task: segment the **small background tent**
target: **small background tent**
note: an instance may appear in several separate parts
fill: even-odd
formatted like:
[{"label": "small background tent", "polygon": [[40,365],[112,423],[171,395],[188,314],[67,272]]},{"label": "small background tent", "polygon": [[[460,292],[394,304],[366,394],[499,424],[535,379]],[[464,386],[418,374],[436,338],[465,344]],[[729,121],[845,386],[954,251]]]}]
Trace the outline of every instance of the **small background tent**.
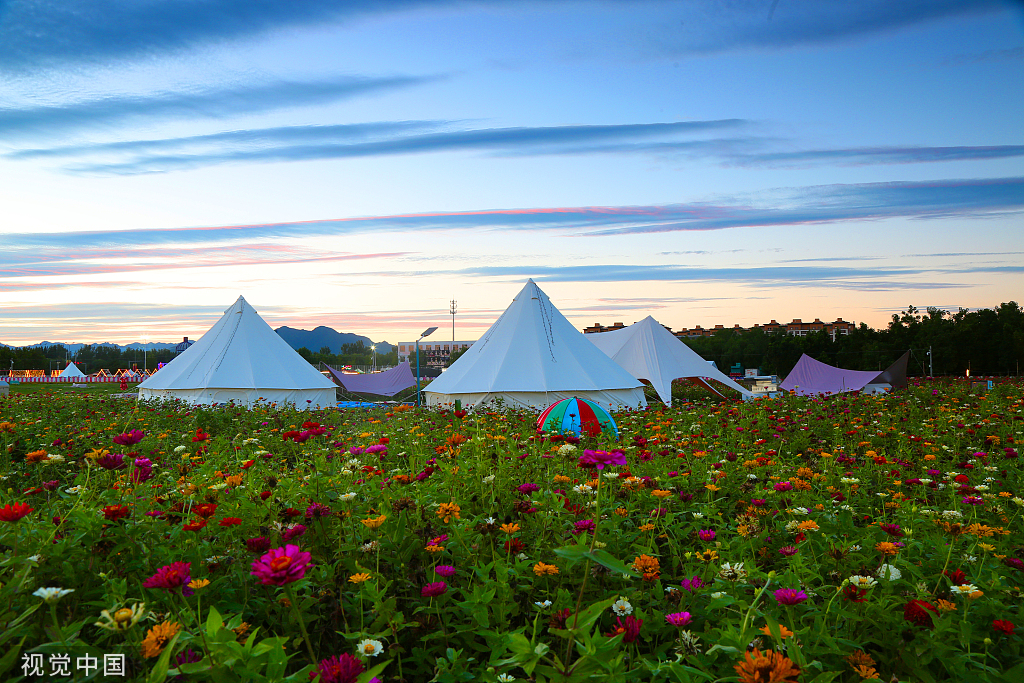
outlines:
[{"label": "small background tent", "polygon": [[192,404],[234,403],[250,406],[262,399],[263,403],[292,404],[299,409],[336,407],[336,386],[292,349],[257,313],[243,298],[239,297],[214,326],[192,345],[139,386],[139,399],[179,399]]},{"label": "small background tent", "polygon": [[61,377],[80,378],[84,378],[85,376],[76,365],[76,364],[72,362],[58,375]]},{"label": "small background tent", "polygon": [[362,374],[346,374],[327,365],[328,369],[339,384],[348,392],[357,393],[373,394],[383,396],[393,396],[406,389],[415,386],[416,381],[411,371],[409,362],[404,362],[388,370],[376,373]]},{"label": "small background tent", "polygon": [[787,391],[793,391],[799,395],[832,394],[854,391],[871,390],[882,390],[894,387],[906,387],[906,369],[909,358],[909,351],[883,372],[846,370],[823,363],[803,354],[793,369],[779,387]]},{"label": "small background tent", "polygon": [[541,410],[560,399],[576,397],[588,399],[606,409],[637,408],[647,405],[641,384],[595,346],[554,307],[547,295],[530,279],[499,319],[453,364],[424,390],[428,406],[453,404],[458,399],[467,409],[500,399],[506,406],[531,408]]},{"label": "small background tent", "polygon": [[673,335],[652,317],[648,316],[643,320],[623,329],[589,334],[585,336],[635,378],[649,381],[665,405],[671,405],[672,397],[671,387],[673,379],[686,378],[722,396],[707,380],[714,379],[748,398],[751,393],[705,360]]}]

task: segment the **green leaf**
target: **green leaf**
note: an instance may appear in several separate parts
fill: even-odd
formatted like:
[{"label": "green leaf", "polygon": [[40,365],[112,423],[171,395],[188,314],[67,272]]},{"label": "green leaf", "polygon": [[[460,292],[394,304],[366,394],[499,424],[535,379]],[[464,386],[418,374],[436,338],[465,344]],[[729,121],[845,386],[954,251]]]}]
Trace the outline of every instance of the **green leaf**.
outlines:
[{"label": "green leaf", "polygon": [[216,608],[212,606],[208,606],[208,615],[206,623],[206,630],[208,634],[214,635],[220,631],[223,626],[224,622]]},{"label": "green leaf", "polygon": [[584,556],[621,575],[624,574],[634,578],[639,578],[640,574],[636,572],[632,569],[603,549],[595,549],[584,553]]},{"label": "green leaf", "polygon": [[24,636],[19,643],[8,651],[0,660],[0,674],[1,674],[9,670],[14,664],[21,650],[23,644],[27,636]]},{"label": "green leaf", "polygon": [[147,683],[161,683],[166,679],[169,667],[169,661],[181,632],[175,634],[171,641],[167,645],[147,678]]}]

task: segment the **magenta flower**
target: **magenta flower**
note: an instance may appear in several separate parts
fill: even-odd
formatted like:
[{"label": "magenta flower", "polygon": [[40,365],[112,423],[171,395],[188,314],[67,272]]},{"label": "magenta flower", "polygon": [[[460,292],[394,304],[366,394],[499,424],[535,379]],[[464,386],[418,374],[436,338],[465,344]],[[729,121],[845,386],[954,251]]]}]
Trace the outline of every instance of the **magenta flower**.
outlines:
[{"label": "magenta flower", "polygon": [[518,486],[517,489],[521,494],[527,495],[540,489],[540,487],[536,484],[531,482],[527,482]]},{"label": "magenta flower", "polygon": [[794,488],[791,482],[786,481],[784,482],[779,482],[774,485],[774,491],[781,492],[790,491]]},{"label": "magenta flower", "polygon": [[592,520],[589,519],[585,520],[581,520],[574,523],[573,535],[579,535],[588,532],[593,532],[596,528],[596,523]]},{"label": "magenta flower", "polygon": [[624,642],[631,643],[637,639],[643,620],[638,619],[630,615],[626,617],[624,622],[621,617],[617,618],[616,623],[607,635],[609,637],[614,637],[621,634],[624,636]]},{"label": "magenta flower", "polygon": [[328,516],[332,514],[330,507],[321,503],[312,503],[306,510],[305,515],[307,519],[319,519],[325,516]]},{"label": "magenta flower", "polygon": [[666,614],[666,622],[669,624],[678,628],[683,628],[691,622],[692,618],[690,612],[681,612],[677,613]]},{"label": "magenta flower", "polygon": [[309,674],[310,681],[319,676],[320,683],[355,683],[358,677],[364,670],[364,665],[359,659],[347,653],[320,661],[317,669]]},{"label": "magenta flower", "polygon": [[144,438],[145,434],[142,430],[132,430],[131,431],[114,436],[113,441],[115,444],[127,446],[133,445],[139,443]]},{"label": "magenta flower", "polygon": [[587,449],[582,456],[579,457],[578,464],[582,467],[589,469],[596,469],[600,470],[607,467],[627,465],[625,454],[621,451],[617,450],[609,452],[601,451],[596,451]]},{"label": "magenta flower", "polygon": [[709,542],[715,540],[716,536],[716,532],[713,530],[705,530],[703,529],[698,531],[698,536],[701,541]]},{"label": "magenta flower", "polygon": [[305,525],[297,523],[289,527],[281,533],[282,539],[285,543],[301,536],[306,532],[307,528]]},{"label": "magenta flower", "polygon": [[181,588],[183,595],[189,596],[194,592],[187,586],[191,582],[190,571],[191,562],[182,562],[178,561],[162,567],[142,585],[147,588],[160,588],[173,592]]},{"label": "magenta flower", "polygon": [[794,605],[799,604],[808,599],[809,596],[802,590],[788,589],[780,589],[773,592],[773,595],[778,603],[784,605]]},{"label": "magenta flower", "polygon": [[797,548],[793,546],[785,546],[780,548],[778,552],[782,555],[788,557],[794,555],[798,552]]},{"label": "magenta flower", "polygon": [[301,552],[298,546],[290,544],[282,548],[275,548],[251,564],[252,570],[250,574],[261,579],[262,585],[275,585],[280,586],[288,584],[303,578],[309,566],[311,555],[307,552]]},{"label": "magenta flower", "polygon": [[704,587],[706,585],[699,576],[695,576],[691,579],[683,579],[680,584],[683,589],[692,592]]},{"label": "magenta flower", "polygon": [[447,584],[443,581],[437,581],[439,582],[430,583],[424,586],[421,590],[421,597],[434,597],[442,595],[446,593],[448,588]]},{"label": "magenta flower", "polygon": [[434,568],[435,573],[444,578],[448,578],[454,575],[456,571],[455,567],[448,565],[440,565]]},{"label": "magenta flower", "polygon": [[124,461],[124,455],[120,454],[111,454],[107,453],[96,460],[96,464],[105,469],[110,470],[117,470],[126,468],[128,465]]}]

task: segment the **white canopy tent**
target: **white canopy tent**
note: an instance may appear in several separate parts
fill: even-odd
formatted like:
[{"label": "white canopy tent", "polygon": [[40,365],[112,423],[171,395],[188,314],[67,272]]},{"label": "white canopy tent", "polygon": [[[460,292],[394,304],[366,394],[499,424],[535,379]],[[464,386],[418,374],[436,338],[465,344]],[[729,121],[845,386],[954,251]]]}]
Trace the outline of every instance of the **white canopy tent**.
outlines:
[{"label": "white canopy tent", "polygon": [[84,378],[85,376],[77,366],[74,362],[70,362],[66,368],[61,372],[59,376],[61,377],[80,378]]},{"label": "white canopy tent", "polygon": [[648,316],[643,320],[623,329],[584,335],[635,378],[649,381],[665,404],[671,405],[672,397],[671,386],[674,379],[687,378],[718,393],[707,381],[713,379],[738,392],[745,398],[751,396],[750,392],[701,357],[673,335],[652,317]]},{"label": "white canopy tent", "polygon": [[506,406],[542,409],[559,400],[573,397],[586,398],[608,409],[636,408],[646,406],[642,385],[598,349],[553,306],[547,296],[531,279],[495,323],[454,363],[424,390],[428,406],[452,405],[458,399],[466,409],[501,400]]},{"label": "white canopy tent", "polygon": [[234,403],[251,407],[258,402],[294,405],[297,409],[317,409],[337,406],[335,385],[292,349],[240,296],[216,324],[191,346],[145,381],[139,385],[139,399],[178,399],[193,404]]}]

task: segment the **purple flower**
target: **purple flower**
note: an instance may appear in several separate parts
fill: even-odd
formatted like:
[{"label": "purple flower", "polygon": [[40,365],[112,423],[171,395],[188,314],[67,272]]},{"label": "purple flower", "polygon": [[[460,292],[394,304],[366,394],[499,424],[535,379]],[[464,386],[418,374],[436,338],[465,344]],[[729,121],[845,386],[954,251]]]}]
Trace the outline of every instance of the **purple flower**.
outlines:
[{"label": "purple flower", "polygon": [[585,520],[581,520],[574,523],[573,535],[579,535],[588,532],[593,532],[596,528],[596,523],[592,520],[589,519]]},{"label": "purple flower", "polygon": [[690,612],[681,612],[675,613],[667,614],[665,618],[667,623],[678,628],[683,628],[691,622],[692,618]]},{"label": "purple flower", "polygon": [[455,567],[448,565],[439,565],[434,568],[435,573],[444,578],[448,578],[454,575],[456,571]]},{"label": "purple flower", "polygon": [[434,597],[442,595],[446,593],[448,588],[447,584],[443,581],[439,581],[437,582],[430,583],[422,587],[421,592],[421,597]]},{"label": "purple flower", "polygon": [[59,485],[59,480],[53,480],[42,483],[42,487],[48,491],[52,491],[56,489]]},{"label": "purple flower", "polygon": [[797,548],[793,546],[785,546],[780,548],[778,552],[782,555],[788,557],[794,555],[798,552]]},{"label": "purple flower", "polygon": [[715,540],[716,536],[716,532],[713,530],[708,530],[702,529],[698,531],[698,536],[701,541],[709,542]]},{"label": "purple flower", "polygon": [[288,542],[303,535],[308,528],[302,524],[296,524],[281,532],[282,540],[287,543]]},{"label": "purple flower", "polygon": [[145,433],[140,430],[133,430],[118,435],[112,438],[115,444],[127,446],[133,445],[139,443],[144,438]]},{"label": "purple flower", "polygon": [[354,456],[359,456],[366,452],[363,448],[356,446],[350,447],[350,454]]},{"label": "purple flower", "polygon": [[978,506],[983,504],[984,502],[982,498],[975,496],[966,496],[962,498],[962,503],[972,505]]},{"label": "purple flower", "polygon": [[331,509],[327,505],[320,503],[313,503],[306,509],[305,516],[308,519],[319,519],[325,516],[330,516],[332,513]]},{"label": "purple flower", "polygon": [[578,464],[584,468],[601,470],[607,467],[627,465],[625,454],[619,450],[614,450],[610,452],[600,451],[596,451],[587,449],[582,456],[579,457]]},{"label": "purple flower", "polygon": [[187,586],[191,582],[190,571],[191,562],[182,562],[178,561],[162,567],[142,584],[147,588],[161,588],[172,592],[181,589],[183,595],[192,595],[192,590]]},{"label": "purple flower", "polygon": [[311,554],[307,552],[301,552],[298,546],[289,544],[282,548],[273,549],[259,559],[254,561],[251,566],[252,570],[250,574],[261,579],[262,585],[273,585],[282,586],[303,578],[309,566]]},{"label": "purple flower", "polygon": [[779,482],[774,485],[774,490],[778,492],[783,492],[793,490],[793,483],[786,481],[784,482]]},{"label": "purple flower", "polygon": [[680,585],[685,590],[692,592],[704,587],[706,585],[699,576],[695,575],[692,579],[683,579]]},{"label": "purple flower", "polygon": [[765,505],[767,501],[765,500],[767,499],[753,499],[750,501],[753,507],[760,507]]},{"label": "purple flower", "polygon": [[311,681],[319,676],[320,683],[355,683],[358,677],[364,670],[364,665],[360,660],[348,653],[321,660],[315,671],[310,672],[309,677]]},{"label": "purple flower", "polygon": [[364,452],[367,454],[383,453],[382,454],[386,455],[387,451],[387,446],[383,444],[375,444],[366,448]]},{"label": "purple flower", "polygon": [[124,461],[124,455],[120,454],[111,454],[107,453],[96,460],[96,464],[105,469],[110,470],[117,470],[126,468],[128,465]]},{"label": "purple flower", "polygon": [[538,491],[540,487],[534,483],[530,482],[521,484],[516,488],[521,494],[527,495],[533,492]]},{"label": "purple flower", "polygon": [[607,635],[609,637],[614,637],[620,634],[624,635],[624,642],[631,643],[637,639],[643,620],[638,619],[633,616],[627,616],[624,622],[621,617],[617,618],[616,623]]},{"label": "purple flower", "polygon": [[778,603],[784,605],[794,605],[799,604],[808,599],[808,595],[803,590],[787,589],[780,589],[773,592],[773,595]]}]

